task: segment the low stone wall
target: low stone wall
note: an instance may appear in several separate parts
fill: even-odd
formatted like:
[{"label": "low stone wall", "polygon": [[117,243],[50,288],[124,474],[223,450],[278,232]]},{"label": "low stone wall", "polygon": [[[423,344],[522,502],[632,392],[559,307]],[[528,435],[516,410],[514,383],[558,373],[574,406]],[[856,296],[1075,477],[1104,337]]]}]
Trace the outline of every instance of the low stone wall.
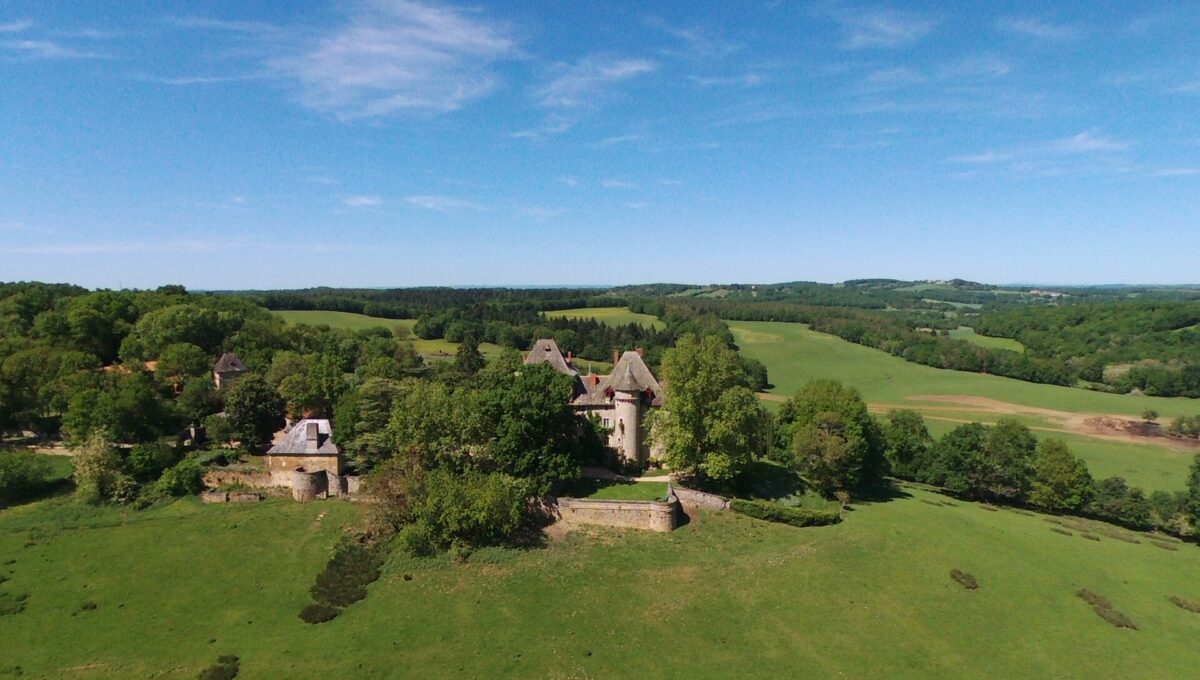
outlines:
[{"label": "low stone wall", "polygon": [[279,479],[273,474],[266,471],[249,472],[240,470],[217,468],[211,468],[206,471],[203,477],[203,481],[206,486],[214,488],[223,486],[240,485],[249,487],[264,488],[275,486],[288,486],[289,482],[287,478]]},{"label": "low stone wall", "polygon": [[621,528],[635,528],[661,532],[670,532],[677,526],[677,501],[675,495],[668,493],[668,501],[633,501],[561,498],[557,499],[556,506],[561,521],[571,523],[596,525]]},{"label": "low stone wall", "polygon": [[262,500],[262,496],[258,493],[240,492],[206,491],[200,494],[202,502],[207,503],[227,503],[258,502]]},{"label": "low stone wall", "polygon": [[717,495],[676,486],[670,484],[670,488],[682,505],[689,507],[696,507],[719,511],[728,510],[730,506],[729,500]]}]

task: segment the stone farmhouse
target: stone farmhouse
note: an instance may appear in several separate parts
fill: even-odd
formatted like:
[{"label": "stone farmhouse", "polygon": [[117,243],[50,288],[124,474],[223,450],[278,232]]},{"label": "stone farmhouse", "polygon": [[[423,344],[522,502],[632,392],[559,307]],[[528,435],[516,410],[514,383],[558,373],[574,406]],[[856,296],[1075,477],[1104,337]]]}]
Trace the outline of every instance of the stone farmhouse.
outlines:
[{"label": "stone farmhouse", "polygon": [[250,372],[249,369],[238,356],[230,351],[222,355],[213,367],[214,385],[217,390],[228,387],[237,379]]},{"label": "stone farmhouse", "polygon": [[524,358],[525,365],[547,364],[559,372],[572,377],[574,384],[571,406],[581,416],[595,415],[605,427],[611,429],[608,443],[626,462],[645,463],[652,457],[652,451],[646,439],[645,417],[649,409],[661,406],[665,391],[645,362],[641,350],[627,351],[619,355],[614,352],[614,368],[608,376],[602,376],[590,373],[583,375],[573,366],[572,356],[563,354],[553,339],[538,339]]}]

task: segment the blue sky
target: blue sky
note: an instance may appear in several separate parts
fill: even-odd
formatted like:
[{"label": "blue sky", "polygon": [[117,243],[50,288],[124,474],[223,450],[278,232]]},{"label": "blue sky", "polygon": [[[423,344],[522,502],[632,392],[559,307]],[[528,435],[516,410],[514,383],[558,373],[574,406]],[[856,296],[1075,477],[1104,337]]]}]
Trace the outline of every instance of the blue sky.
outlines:
[{"label": "blue sky", "polygon": [[0,5],[0,280],[39,279],[108,287],[180,283],[197,288],[447,285],[608,284],[659,281],[696,282],[838,281],[854,277],[967,278],[997,283],[1200,282],[1200,4],[1100,2],[858,4],[847,2],[497,2],[484,4],[354,0],[334,3],[200,2],[8,2]]}]

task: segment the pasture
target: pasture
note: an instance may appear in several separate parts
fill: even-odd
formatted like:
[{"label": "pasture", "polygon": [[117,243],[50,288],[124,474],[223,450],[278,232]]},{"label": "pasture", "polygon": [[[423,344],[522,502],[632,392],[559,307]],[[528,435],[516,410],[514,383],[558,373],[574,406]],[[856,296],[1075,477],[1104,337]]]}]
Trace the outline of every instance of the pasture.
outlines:
[{"label": "pasture", "polygon": [[546,317],[557,318],[592,319],[611,326],[636,324],[649,328],[661,329],[665,327],[664,323],[653,315],[635,313],[623,307],[600,307],[596,308],[583,308],[549,311],[543,313]]},{"label": "pasture", "polygon": [[958,328],[950,331],[950,337],[963,340],[984,348],[1006,350],[1021,353],[1025,351],[1024,345],[1017,340],[1009,338],[992,337],[977,334],[974,329],[968,326],[961,326]]},{"label": "pasture", "polygon": [[1034,428],[1040,436],[1062,436],[1082,458],[1086,459],[1097,477],[1119,474],[1147,489],[1183,489],[1189,464],[1196,449],[1162,440],[1129,437],[1097,430],[1090,425],[1096,417],[1115,415],[1137,419],[1146,408],[1158,410],[1163,419],[1200,413],[1200,400],[1110,394],[1073,388],[1036,384],[1002,377],[934,368],[917,364],[825,334],[813,332],[802,324],[730,321],[730,325],[741,352],[766,364],[774,388],[764,397],[770,405],[792,395],[811,379],[834,378],[859,389],[878,415],[894,408],[910,408],[921,411],[936,434],[968,421],[994,422],[1001,417],[1012,417]]},{"label": "pasture", "polygon": [[[342,528],[358,520],[360,506],[340,502],[203,505],[191,500],[141,512],[80,506],[58,499],[0,511],[0,554],[5,556],[3,589],[29,594],[24,612],[0,616],[0,670],[30,678],[193,678],[222,653],[241,657],[241,678],[418,677],[899,677],[903,678],[1188,677],[1200,663],[1200,616],[1171,605],[1169,596],[1200,600],[1200,548],[1097,525],[1085,528],[1095,541],[1036,516],[983,508],[910,486],[893,500],[854,506],[841,525],[800,530],[728,513],[703,513],[671,534],[591,529],[527,550],[488,548],[464,563],[394,555],[368,597],[331,622],[312,626],[296,616]],[[1114,628],[1074,594],[1082,587],[1103,595],[1138,625],[1138,631]],[[948,576],[953,568],[974,575],[980,588],[967,591]]]},{"label": "pasture", "polygon": [[[347,312],[304,310],[276,310],[271,312],[290,323],[297,324],[320,325],[349,330],[358,330],[381,327],[391,330],[401,329],[412,342],[416,351],[424,356],[440,357],[455,354],[459,344],[440,339],[427,340],[419,338],[412,334],[416,319],[388,319]],[[479,349],[486,356],[493,356],[503,351],[500,346],[489,343],[481,343]]]}]

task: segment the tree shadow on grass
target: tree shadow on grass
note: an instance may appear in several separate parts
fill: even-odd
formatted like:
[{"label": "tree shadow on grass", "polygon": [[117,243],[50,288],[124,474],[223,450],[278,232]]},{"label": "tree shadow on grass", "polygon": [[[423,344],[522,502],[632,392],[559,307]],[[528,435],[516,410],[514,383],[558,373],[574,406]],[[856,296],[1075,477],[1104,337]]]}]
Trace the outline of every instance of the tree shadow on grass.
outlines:
[{"label": "tree shadow on grass", "polygon": [[34,489],[29,490],[15,498],[0,498],[0,510],[35,502],[59,496],[68,495],[74,491],[75,486],[71,478],[61,478],[48,481]]}]

